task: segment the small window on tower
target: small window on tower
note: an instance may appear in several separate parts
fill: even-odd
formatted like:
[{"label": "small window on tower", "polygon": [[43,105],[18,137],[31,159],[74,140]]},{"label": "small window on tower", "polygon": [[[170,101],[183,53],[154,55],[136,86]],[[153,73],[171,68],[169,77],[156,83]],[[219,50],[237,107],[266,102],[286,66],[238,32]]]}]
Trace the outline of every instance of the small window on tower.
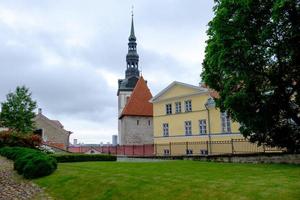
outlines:
[{"label": "small window on tower", "polygon": [[149,119],[148,121],[148,125],[150,126],[151,125],[151,121]]},{"label": "small window on tower", "polygon": [[139,120],[137,120],[137,125],[139,125]]}]

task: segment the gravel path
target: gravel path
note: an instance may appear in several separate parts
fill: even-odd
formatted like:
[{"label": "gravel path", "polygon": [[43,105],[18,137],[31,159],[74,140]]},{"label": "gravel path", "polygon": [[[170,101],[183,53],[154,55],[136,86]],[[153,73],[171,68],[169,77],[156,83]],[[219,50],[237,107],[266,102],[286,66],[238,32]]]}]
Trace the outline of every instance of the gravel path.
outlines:
[{"label": "gravel path", "polygon": [[5,158],[0,156],[0,200],[27,200],[31,199],[38,200],[49,200],[53,199],[51,198],[39,187],[35,184],[30,181],[23,178],[19,175],[13,169],[13,162]]}]

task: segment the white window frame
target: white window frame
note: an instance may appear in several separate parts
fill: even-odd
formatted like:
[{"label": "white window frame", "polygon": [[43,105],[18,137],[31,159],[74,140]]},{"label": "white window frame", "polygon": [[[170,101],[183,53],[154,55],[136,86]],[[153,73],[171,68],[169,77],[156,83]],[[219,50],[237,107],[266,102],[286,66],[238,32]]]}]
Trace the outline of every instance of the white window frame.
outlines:
[{"label": "white window frame", "polygon": [[192,122],[190,121],[185,121],[184,123],[185,131],[185,135],[188,136],[192,135]]},{"label": "white window frame", "polygon": [[186,154],[188,155],[192,155],[193,153],[193,149],[186,149]]},{"label": "white window frame", "polygon": [[163,135],[164,137],[168,137],[169,135],[169,124],[167,123],[163,123],[162,127],[163,125]]},{"label": "white window frame", "polygon": [[204,135],[207,134],[207,128],[206,119],[203,119],[199,120],[199,133],[200,135]]},{"label": "white window frame", "polygon": [[186,100],[185,103],[185,112],[191,112],[192,110],[192,101],[190,100]]},{"label": "white window frame", "polygon": [[166,104],[165,106],[166,110],[166,114],[169,115],[173,114],[172,113],[172,104],[170,103],[171,104]]},{"label": "white window frame", "polygon": [[170,150],[168,149],[164,149],[164,155],[170,155]]},{"label": "white window frame", "polygon": [[175,102],[175,112],[177,113],[181,113],[181,102]]},{"label": "white window frame", "polygon": [[221,112],[221,123],[222,133],[231,133],[231,121],[230,116],[226,113],[228,112]]}]

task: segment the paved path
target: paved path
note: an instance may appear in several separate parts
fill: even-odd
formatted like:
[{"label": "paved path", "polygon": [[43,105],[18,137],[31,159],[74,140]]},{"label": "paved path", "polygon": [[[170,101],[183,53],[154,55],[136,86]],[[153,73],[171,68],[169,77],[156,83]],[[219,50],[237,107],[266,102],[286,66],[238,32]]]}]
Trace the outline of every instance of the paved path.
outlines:
[{"label": "paved path", "polygon": [[17,172],[13,170],[13,162],[5,158],[0,156],[0,200],[27,200],[31,199],[38,200],[50,200],[51,198],[39,187],[35,184],[30,181],[23,178],[21,176],[17,174]]}]

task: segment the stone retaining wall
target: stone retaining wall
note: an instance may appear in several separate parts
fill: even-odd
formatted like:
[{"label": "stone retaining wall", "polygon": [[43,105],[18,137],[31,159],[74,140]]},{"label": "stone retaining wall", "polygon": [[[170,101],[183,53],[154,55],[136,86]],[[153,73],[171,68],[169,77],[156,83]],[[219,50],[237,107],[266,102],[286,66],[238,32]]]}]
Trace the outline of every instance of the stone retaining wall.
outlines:
[{"label": "stone retaining wall", "polygon": [[240,154],[230,155],[232,154],[224,155],[218,155],[196,156],[126,156],[124,157],[133,158],[141,158],[167,160],[188,160],[205,161],[222,162],[243,163],[279,163],[296,164],[300,164],[300,154],[296,154],[276,153],[262,153],[258,154]]},{"label": "stone retaining wall", "polygon": [[221,156],[214,155],[210,156],[193,158],[193,160],[213,161],[218,162],[222,162],[243,163],[281,163],[296,164],[300,164],[300,154],[257,154],[253,155],[249,154],[244,154],[246,155],[219,155]]}]

